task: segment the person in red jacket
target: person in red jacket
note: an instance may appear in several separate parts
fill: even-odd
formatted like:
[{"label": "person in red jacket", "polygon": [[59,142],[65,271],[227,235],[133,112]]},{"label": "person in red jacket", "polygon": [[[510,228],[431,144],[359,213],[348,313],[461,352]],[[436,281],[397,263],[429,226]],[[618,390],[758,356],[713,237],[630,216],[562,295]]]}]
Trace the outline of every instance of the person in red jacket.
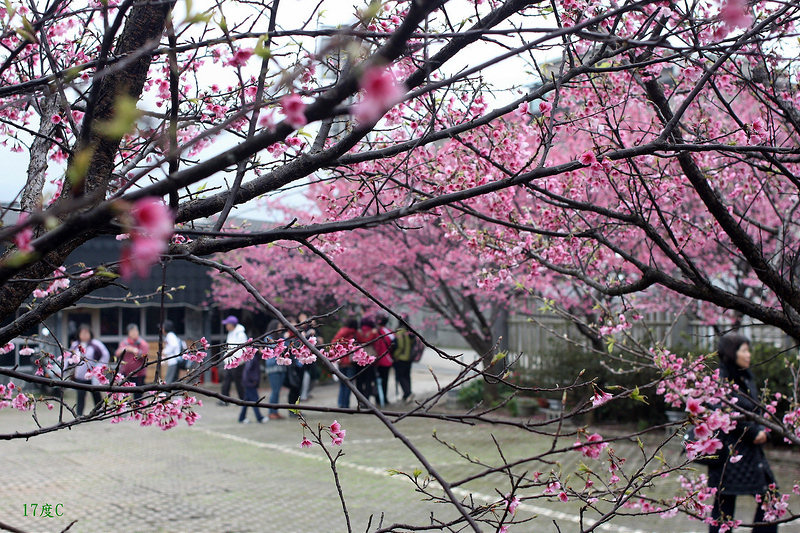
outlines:
[{"label": "person in red jacket", "polygon": [[[127,331],[127,336],[119,345],[114,355],[119,359],[119,373],[125,376],[127,380],[137,386],[142,386],[145,380],[147,356],[149,349],[147,342],[139,336],[139,330],[137,324],[129,324],[126,329]],[[133,399],[137,400],[141,398],[141,392],[136,392]]]},{"label": "person in red jacket", "polygon": [[376,326],[379,336],[375,342],[377,355],[376,364],[377,380],[381,389],[380,393],[382,398],[381,405],[382,406],[388,403],[388,384],[390,371],[394,362],[392,356],[393,346],[396,346],[396,337],[393,331],[387,327],[388,319],[387,315],[381,315],[376,318]]},{"label": "person in red jacket", "polygon": [[[363,317],[361,321],[360,328],[356,336],[356,339],[366,352],[377,359],[378,355],[376,343],[378,338],[380,337],[374,321],[368,317]],[[374,362],[358,371],[356,378],[357,389],[367,398],[372,397],[376,398],[376,403],[381,404],[377,386],[376,385],[376,363]]]},{"label": "person in red jacket", "polygon": [[[346,344],[351,340],[355,340],[359,327],[357,318],[348,318],[345,322],[344,326],[339,329],[333,338],[332,343],[340,342]],[[337,361],[339,369],[345,376],[349,380],[356,376],[358,369],[349,356],[345,356]],[[340,384],[338,399],[338,407],[346,409],[350,407],[350,401],[351,391],[344,379]]]}]

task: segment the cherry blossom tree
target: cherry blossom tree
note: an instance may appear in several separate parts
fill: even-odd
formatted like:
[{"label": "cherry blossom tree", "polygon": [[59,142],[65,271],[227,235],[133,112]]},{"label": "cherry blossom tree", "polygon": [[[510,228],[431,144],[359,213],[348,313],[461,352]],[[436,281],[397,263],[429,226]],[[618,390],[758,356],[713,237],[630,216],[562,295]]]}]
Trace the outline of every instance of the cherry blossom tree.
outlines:
[{"label": "cherry blossom tree", "polygon": [[[298,340],[261,346],[258,338],[243,345],[234,365],[259,356],[286,364],[319,360],[344,379],[332,363],[346,354],[367,365],[370,355],[354,344],[316,347],[284,314],[308,296],[297,287],[312,278],[339,301],[359,295],[391,312],[402,305],[435,307],[492,362],[494,342],[487,327],[507,295],[526,290],[584,318],[601,302],[600,319],[583,324],[591,335],[609,341],[610,355],[657,369],[663,378],[628,389],[602,391],[585,375],[563,389],[592,389],[593,397],[552,422],[498,421],[492,408],[463,415],[435,415],[435,402],[479,369],[470,367],[410,413],[385,413],[354,391],[372,415],[416,455],[428,477],[405,473],[420,493],[457,511],[441,528],[510,531],[525,500],[578,501],[591,516],[580,528],[588,532],[626,512],[706,518],[711,492],[697,477],[685,476],[669,497],[648,492],[663,479],[683,475],[689,459],[718,450],[718,434],[735,428],[737,407],[729,402],[705,360],[678,356],[663,346],[611,341],[624,334],[638,313],[677,295],[694,303],[698,314],[726,325],[745,315],[800,338],[797,244],[797,109],[795,36],[798,8],[794,3],[729,1],[692,3],[499,0],[415,0],[359,5],[331,27],[322,19],[328,0],[300,9],[282,2],[197,4],[162,1],[74,2],[33,0],[0,8],[4,50],[0,67],[0,143],[27,158],[26,178],[2,215],[0,273],[0,347],[95,290],[145,274],[159,260],[191,261],[222,273],[242,289],[227,296],[274,315]],[[8,384],[0,387],[0,407],[33,410],[58,404],[61,413],[54,425],[2,437],[25,438],[91,421],[132,419],[164,428],[197,420],[195,395],[216,396],[188,380],[131,387],[126,376],[102,367],[91,372],[101,385],[87,385],[44,374],[81,360],[81,353],[63,353],[37,376],[3,368],[0,374],[17,382],[107,392],[107,404],[83,418],[58,397],[41,397]],[[471,478],[444,475],[395,425],[395,416],[437,417],[502,424],[552,439],[551,448],[516,459],[494,463],[474,461],[483,478],[504,471],[495,504],[483,505],[454,491]],[[649,389],[688,414],[699,441],[676,463],[658,460],[663,441],[637,458],[616,456],[611,439],[590,428],[567,429],[563,421],[610,402],[642,400]],[[763,411],[742,413],[793,444],[800,444],[798,399],[778,418],[774,396],[762,399]],[[124,239],[120,260],[111,264],[67,265],[70,252],[103,234]],[[243,250],[258,246],[274,267],[292,271],[295,286],[281,280],[285,310]],[[264,230],[231,226],[235,209],[260,197],[272,221]],[[346,440],[344,430],[336,421],[300,437],[303,446]],[[779,495],[766,502],[769,520],[795,520]],[[592,463],[575,473],[556,468],[558,458],[578,454]],[[528,80],[511,87],[491,82],[505,71],[528,72]],[[314,207],[297,209],[283,199],[302,186]],[[392,269],[388,279],[364,268],[371,252]],[[205,364],[210,347],[203,341],[181,356]]]}]

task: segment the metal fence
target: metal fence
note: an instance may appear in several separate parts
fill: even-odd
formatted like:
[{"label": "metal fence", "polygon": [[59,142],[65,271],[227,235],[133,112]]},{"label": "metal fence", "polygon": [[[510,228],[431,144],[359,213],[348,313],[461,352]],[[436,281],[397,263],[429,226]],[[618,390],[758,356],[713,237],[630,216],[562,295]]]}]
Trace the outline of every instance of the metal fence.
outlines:
[{"label": "metal fence", "polygon": [[[508,340],[510,353],[518,359],[516,365],[519,369],[534,370],[557,364],[552,355],[563,351],[579,349],[590,344],[588,339],[572,321],[552,313],[537,313],[532,315],[511,315],[508,319]],[[624,333],[647,347],[657,345],[662,345],[675,349],[681,346],[688,348],[712,351],[716,349],[717,335],[713,326],[697,320],[691,320],[684,315],[677,315],[669,313],[649,313]],[[781,347],[788,347],[792,345],[791,339],[778,329],[755,321],[749,321],[737,331],[755,342],[762,342]]]}]

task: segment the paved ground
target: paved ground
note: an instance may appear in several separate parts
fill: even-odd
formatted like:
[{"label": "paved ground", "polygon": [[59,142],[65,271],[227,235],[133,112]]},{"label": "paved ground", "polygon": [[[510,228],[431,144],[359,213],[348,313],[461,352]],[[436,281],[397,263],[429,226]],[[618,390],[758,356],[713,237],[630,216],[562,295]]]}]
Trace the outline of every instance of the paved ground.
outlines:
[{"label": "paved ground", "polygon": [[[328,533],[348,531],[329,461],[321,447],[299,448],[304,431],[296,419],[245,425],[237,424],[238,407],[220,407],[209,400],[201,410],[202,419],[193,427],[182,426],[166,432],[125,423],[117,425],[103,422],[24,440],[11,440],[0,443],[0,522],[27,532],[60,532],[74,520],[73,533],[241,532]],[[390,475],[390,470],[412,473],[423,464],[375,418],[322,412],[304,413],[311,428],[337,419],[348,432],[337,467],[352,531],[371,531],[395,523],[425,525],[433,512],[439,520],[455,517],[452,508],[423,499],[405,475]],[[396,425],[447,479],[459,479],[500,461],[490,437],[496,436],[507,459],[535,455],[553,446],[570,446],[575,437],[556,441],[494,425],[465,426],[427,419],[404,419]],[[510,532],[578,532],[579,505],[540,497],[521,504],[516,518],[536,517],[535,521],[511,526]],[[627,533],[641,532],[703,531],[698,523],[679,518],[668,520],[638,517],[606,524],[598,531]],[[479,503],[497,502],[499,491],[508,491],[508,479],[501,471],[457,487],[456,494]],[[456,374],[453,366],[440,363],[429,353],[414,369],[415,392],[422,398],[438,390],[425,363],[431,363],[441,383]],[[34,426],[29,414],[7,409],[0,412],[0,435]],[[560,464],[531,463],[523,468],[528,471],[575,470],[578,456]],[[338,385],[317,387],[314,402],[324,406],[334,406]],[[58,506],[62,517],[32,517],[32,504]],[[635,454],[636,445],[620,443],[621,453]],[[434,431],[438,440],[457,445],[460,454],[433,438]],[[540,496],[541,487],[529,492]]]}]

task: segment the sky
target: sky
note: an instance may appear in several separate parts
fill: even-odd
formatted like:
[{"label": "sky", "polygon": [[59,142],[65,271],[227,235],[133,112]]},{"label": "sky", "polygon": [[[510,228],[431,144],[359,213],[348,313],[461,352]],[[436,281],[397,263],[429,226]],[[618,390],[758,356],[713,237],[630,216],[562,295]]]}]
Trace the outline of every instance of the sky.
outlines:
[{"label": "sky", "polygon": [[[304,22],[311,19],[310,27],[348,25],[356,20],[354,14],[355,6],[364,6],[363,2],[357,2],[353,0],[326,0],[324,4],[325,8],[315,19],[310,11],[318,2],[302,2],[294,1],[282,3],[279,18],[282,22],[282,29],[290,29],[298,27]],[[13,200],[25,183],[29,158],[27,151],[16,154],[7,149],[1,158],[6,169],[3,185],[0,189],[0,201],[6,203]],[[520,68],[510,68],[506,65],[486,69],[483,73],[485,78],[500,87],[530,83],[530,75],[526,74],[524,66],[520,60]],[[487,44],[471,50],[448,68],[452,73],[463,67],[479,64],[492,58],[494,54],[504,51],[499,47]],[[238,140],[234,137],[219,138],[205,153],[210,157],[233,145]],[[245,217],[260,218],[261,211],[256,203],[252,203],[239,208],[236,215]],[[448,6],[450,16],[457,20],[460,8],[465,15],[471,3],[453,0]],[[207,0],[197,0],[188,3],[194,13],[213,3]],[[223,176],[211,177],[205,184],[206,188],[224,186]],[[226,3],[224,8],[226,16],[231,22],[237,14],[231,3]],[[64,170],[51,162],[47,178],[51,179]],[[499,100],[509,99],[513,96],[507,93],[498,96]],[[52,194],[55,188],[51,186],[45,189],[46,194]],[[176,12],[176,18],[180,18],[184,14]],[[308,43],[308,48],[313,50],[313,43]],[[313,125],[309,125],[309,130],[313,135]],[[283,8],[291,3],[291,9]],[[200,71],[199,76],[205,75]]]}]

